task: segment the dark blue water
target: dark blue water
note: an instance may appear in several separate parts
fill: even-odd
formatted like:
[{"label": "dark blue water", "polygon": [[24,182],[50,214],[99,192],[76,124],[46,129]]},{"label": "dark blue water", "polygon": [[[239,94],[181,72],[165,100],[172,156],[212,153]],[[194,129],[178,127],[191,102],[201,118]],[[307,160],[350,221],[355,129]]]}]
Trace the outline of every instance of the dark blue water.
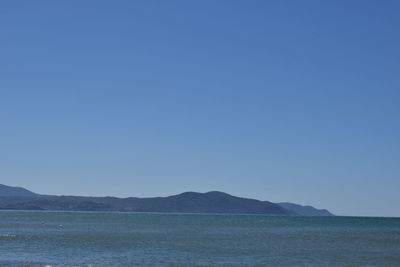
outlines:
[{"label": "dark blue water", "polygon": [[34,212],[4,211],[0,214],[0,265],[5,266],[184,266],[400,266],[400,218],[315,217],[287,217],[240,215],[149,214],[141,213],[94,213],[72,212]]}]

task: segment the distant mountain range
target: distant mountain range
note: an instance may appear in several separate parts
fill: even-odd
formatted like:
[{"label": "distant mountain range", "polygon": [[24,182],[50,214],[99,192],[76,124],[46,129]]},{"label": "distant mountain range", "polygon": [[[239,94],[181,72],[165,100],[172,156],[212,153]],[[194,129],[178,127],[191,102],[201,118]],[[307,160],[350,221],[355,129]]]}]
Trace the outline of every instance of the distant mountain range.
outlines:
[{"label": "distant mountain range", "polygon": [[19,187],[12,187],[0,184],[0,210],[50,210],[73,211],[118,211],[141,212],[163,212],[186,213],[214,213],[237,214],[255,214],[278,215],[326,216],[334,216],[329,211],[316,209],[310,206],[303,206],[291,203],[274,203],[267,201],[236,197],[222,192],[214,191],[206,193],[186,192],[181,194],[165,197],[141,198],[131,197],[127,198],[105,197],[60,196],[36,194],[26,189]]}]

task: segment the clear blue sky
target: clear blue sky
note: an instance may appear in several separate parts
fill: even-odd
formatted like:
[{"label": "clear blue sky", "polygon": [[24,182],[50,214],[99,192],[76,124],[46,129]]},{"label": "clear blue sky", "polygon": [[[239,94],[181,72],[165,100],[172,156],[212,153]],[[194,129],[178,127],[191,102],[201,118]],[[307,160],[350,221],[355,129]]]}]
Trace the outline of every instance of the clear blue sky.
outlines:
[{"label": "clear blue sky", "polygon": [[400,216],[400,1],[388,1],[171,1],[9,1],[0,1],[0,183],[21,186],[40,193],[57,194],[135,196],[164,196],[187,191],[223,191],[236,195],[278,202],[283,201],[314,205],[342,215],[367,215]]}]

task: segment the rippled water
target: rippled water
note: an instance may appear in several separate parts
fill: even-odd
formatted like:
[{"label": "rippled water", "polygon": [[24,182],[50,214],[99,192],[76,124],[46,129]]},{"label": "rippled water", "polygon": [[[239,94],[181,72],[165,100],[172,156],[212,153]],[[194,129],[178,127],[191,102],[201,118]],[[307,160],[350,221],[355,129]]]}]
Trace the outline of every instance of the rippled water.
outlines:
[{"label": "rippled water", "polygon": [[140,213],[41,212],[1,211],[0,216],[0,265],[5,266],[184,266],[400,266],[400,218],[315,217],[288,217],[241,215],[152,214]]}]

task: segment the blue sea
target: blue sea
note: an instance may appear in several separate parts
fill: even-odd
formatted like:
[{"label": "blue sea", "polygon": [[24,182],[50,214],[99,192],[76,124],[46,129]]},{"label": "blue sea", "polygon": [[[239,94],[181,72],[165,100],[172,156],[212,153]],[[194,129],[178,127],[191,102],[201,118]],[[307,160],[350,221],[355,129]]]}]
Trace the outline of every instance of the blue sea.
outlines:
[{"label": "blue sea", "polygon": [[400,266],[400,218],[326,217],[293,217],[246,215],[165,214],[143,213],[67,212],[0,211],[0,266],[229,266]]}]

